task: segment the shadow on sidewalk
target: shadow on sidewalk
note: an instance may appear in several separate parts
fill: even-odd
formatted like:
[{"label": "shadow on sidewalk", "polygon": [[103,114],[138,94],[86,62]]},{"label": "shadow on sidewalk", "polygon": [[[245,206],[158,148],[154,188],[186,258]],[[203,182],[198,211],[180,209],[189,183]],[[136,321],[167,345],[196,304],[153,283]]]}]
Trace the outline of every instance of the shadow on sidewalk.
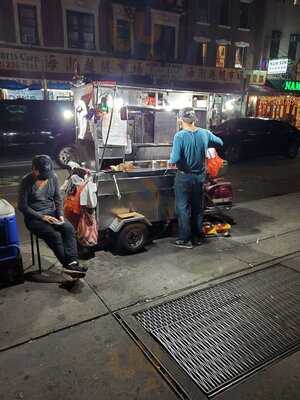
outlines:
[{"label": "shadow on sidewalk", "polygon": [[243,236],[248,236],[252,234],[257,234],[261,233],[263,228],[264,224],[269,223],[275,222],[277,220],[274,218],[266,215],[252,210],[248,208],[238,207],[233,209],[231,213],[233,217],[236,222],[234,229],[234,233]]}]

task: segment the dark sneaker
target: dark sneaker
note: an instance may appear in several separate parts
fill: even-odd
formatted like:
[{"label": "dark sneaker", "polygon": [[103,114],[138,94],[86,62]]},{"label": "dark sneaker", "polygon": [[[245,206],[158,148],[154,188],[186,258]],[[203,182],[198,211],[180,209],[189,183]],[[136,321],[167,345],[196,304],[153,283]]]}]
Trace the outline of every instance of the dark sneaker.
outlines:
[{"label": "dark sneaker", "polygon": [[87,268],[83,267],[81,267],[77,261],[73,261],[66,266],[64,266],[63,271],[67,274],[68,274],[73,278],[81,278],[85,277],[86,271],[87,273]]},{"label": "dark sneaker", "polygon": [[177,247],[188,249],[193,249],[193,246],[191,241],[176,240],[174,244]]}]

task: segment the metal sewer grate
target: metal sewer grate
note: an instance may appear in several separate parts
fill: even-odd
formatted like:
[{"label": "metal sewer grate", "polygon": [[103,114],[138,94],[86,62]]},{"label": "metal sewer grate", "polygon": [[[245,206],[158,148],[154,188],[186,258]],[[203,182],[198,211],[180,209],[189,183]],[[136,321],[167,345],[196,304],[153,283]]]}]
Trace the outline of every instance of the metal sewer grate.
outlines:
[{"label": "metal sewer grate", "polygon": [[205,394],[212,396],[225,387],[233,383],[276,358],[293,349],[300,344],[300,273],[280,265],[272,267],[234,279],[207,289],[200,290],[168,302],[166,302],[135,314],[136,318],[148,332],[152,334],[171,356],[195,382]]}]

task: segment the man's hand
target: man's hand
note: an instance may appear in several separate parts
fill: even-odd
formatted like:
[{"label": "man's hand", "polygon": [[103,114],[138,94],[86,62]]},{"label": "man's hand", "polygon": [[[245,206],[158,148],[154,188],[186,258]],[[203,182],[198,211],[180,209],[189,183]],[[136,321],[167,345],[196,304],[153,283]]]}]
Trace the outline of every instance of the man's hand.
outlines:
[{"label": "man's hand", "polygon": [[172,163],[169,161],[168,160],[167,169],[176,169],[176,164]]},{"label": "man's hand", "polygon": [[64,223],[65,221],[63,216],[60,216],[59,219],[60,222]]},{"label": "man's hand", "polygon": [[43,221],[44,221],[48,223],[53,224],[57,222],[58,221],[55,217],[47,215],[45,215],[42,217]]}]

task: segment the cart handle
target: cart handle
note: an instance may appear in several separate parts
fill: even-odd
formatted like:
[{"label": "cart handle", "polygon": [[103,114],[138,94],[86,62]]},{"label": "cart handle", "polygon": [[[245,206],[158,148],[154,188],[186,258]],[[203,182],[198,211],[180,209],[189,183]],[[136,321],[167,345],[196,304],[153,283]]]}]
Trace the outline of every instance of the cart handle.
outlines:
[{"label": "cart handle", "polygon": [[119,187],[116,176],[114,175],[113,174],[113,179],[116,187],[118,200],[122,199],[120,198],[122,197],[120,192]]}]

